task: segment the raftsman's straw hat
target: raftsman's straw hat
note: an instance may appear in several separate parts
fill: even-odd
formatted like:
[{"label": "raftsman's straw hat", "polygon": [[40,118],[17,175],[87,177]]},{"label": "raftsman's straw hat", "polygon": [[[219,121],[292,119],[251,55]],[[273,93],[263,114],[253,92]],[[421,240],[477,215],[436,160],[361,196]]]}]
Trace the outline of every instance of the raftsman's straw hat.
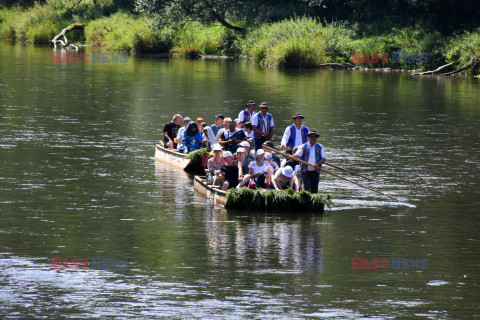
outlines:
[{"label": "raftsman's straw hat", "polygon": [[293,170],[291,166],[287,166],[283,168],[282,169],[282,174],[287,177],[289,178],[293,177]]},{"label": "raftsman's straw hat", "polygon": [[307,135],[307,136],[316,135],[318,138],[319,136],[319,135],[315,129],[311,129]]},{"label": "raftsman's straw hat", "polygon": [[267,103],[266,102],[262,102],[260,105],[260,108],[267,108],[268,110],[269,107]]}]

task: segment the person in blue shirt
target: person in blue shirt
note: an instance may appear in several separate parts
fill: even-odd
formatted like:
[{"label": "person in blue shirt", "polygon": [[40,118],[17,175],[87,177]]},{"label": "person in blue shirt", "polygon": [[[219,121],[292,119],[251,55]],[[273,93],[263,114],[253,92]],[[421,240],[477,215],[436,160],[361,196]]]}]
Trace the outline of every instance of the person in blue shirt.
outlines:
[{"label": "person in blue shirt", "polygon": [[188,153],[196,150],[202,148],[202,135],[198,128],[197,124],[193,122],[191,122],[187,127],[184,134],[183,145],[180,147],[179,152],[186,153]]},{"label": "person in blue shirt", "polygon": [[223,128],[223,122],[225,118],[222,114],[219,114],[213,118],[215,118],[215,124],[214,124],[210,126],[215,136],[217,135],[219,130],[222,128]]}]

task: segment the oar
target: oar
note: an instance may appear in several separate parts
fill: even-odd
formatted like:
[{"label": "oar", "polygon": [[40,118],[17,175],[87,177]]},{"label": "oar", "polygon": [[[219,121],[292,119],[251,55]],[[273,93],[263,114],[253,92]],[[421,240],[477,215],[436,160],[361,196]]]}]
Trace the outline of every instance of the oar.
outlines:
[{"label": "oar", "polygon": [[[376,180],[362,175],[349,170],[335,165],[331,164],[327,162],[323,163],[330,166],[331,166],[335,168],[339,169],[357,176],[359,176],[365,179],[372,181],[376,181]],[[270,148],[278,152],[280,152],[281,151],[275,148],[269,147]]]},{"label": "oar", "polygon": [[[361,184],[348,179],[344,177],[328,171],[324,169],[320,169],[320,170],[339,178],[340,178],[347,181],[372,191],[388,197],[397,201],[401,201],[400,200],[396,198],[381,192],[372,188],[365,186]],[[292,157],[288,155],[274,149],[270,147],[262,146],[269,149],[287,158]],[[294,158],[297,161],[310,166],[314,167],[314,165],[302,160]]]}]

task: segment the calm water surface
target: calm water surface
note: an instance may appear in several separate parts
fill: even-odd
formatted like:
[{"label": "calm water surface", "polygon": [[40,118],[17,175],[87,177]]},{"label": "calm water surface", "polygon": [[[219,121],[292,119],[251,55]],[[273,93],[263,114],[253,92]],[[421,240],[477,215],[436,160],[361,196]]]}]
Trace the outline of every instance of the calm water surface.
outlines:
[{"label": "calm water surface", "polygon": [[[480,130],[480,83],[473,79],[417,78],[405,74],[318,70],[314,71],[284,71],[263,69],[244,62],[166,60],[149,56],[130,58],[125,64],[53,64],[49,48],[0,43],[0,317],[7,319],[32,318],[155,319],[308,319],[312,318],[345,319],[471,319],[480,318],[480,209]],[[319,131],[330,162],[378,179],[375,183],[356,180],[400,199],[400,203],[325,174],[321,179],[321,190],[335,194],[334,206],[324,215],[265,214],[246,211],[227,212],[213,206],[193,191],[192,176],[154,161],[154,145],[161,137],[162,127],[174,113],[209,119],[219,112],[234,118],[248,99],[269,102],[276,126],[275,141],[277,145],[294,112],[304,113],[306,125]],[[128,268],[109,270],[52,270],[51,257],[90,259],[128,259]],[[352,270],[351,257],[391,259],[389,269]],[[391,258],[428,260],[427,269],[392,269]]]}]

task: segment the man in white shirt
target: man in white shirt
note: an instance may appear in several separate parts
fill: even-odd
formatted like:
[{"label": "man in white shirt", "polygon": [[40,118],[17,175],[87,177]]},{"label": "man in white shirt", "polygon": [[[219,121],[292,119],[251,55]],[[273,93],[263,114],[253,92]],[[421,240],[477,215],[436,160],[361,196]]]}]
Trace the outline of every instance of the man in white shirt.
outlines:
[{"label": "man in white shirt", "polygon": [[251,100],[249,100],[246,105],[246,109],[243,110],[239,112],[238,118],[242,123],[251,122],[252,120],[253,115],[257,112],[254,111],[255,106],[255,102]]},{"label": "man in white shirt", "polygon": [[253,116],[252,121],[253,130],[255,134],[254,135],[255,151],[262,148],[262,144],[267,140],[271,141],[273,134],[274,128],[274,124],[272,115],[268,111],[269,105],[265,102],[260,103],[260,112],[258,112]]},{"label": "man in white shirt", "polygon": [[286,128],[283,136],[281,142],[281,148],[284,149],[288,148],[292,149],[303,144],[307,142],[308,138],[307,136],[309,131],[307,127],[302,124],[304,117],[301,113],[296,113],[293,117],[294,123]]},{"label": "man in white shirt", "polygon": [[313,193],[317,193],[321,168],[322,165],[326,160],[325,152],[323,146],[317,142],[319,135],[316,130],[312,129],[308,134],[308,142],[300,146],[294,156],[288,156],[289,159],[292,158],[301,160],[313,165],[313,166],[300,163],[301,172],[304,189]]}]

